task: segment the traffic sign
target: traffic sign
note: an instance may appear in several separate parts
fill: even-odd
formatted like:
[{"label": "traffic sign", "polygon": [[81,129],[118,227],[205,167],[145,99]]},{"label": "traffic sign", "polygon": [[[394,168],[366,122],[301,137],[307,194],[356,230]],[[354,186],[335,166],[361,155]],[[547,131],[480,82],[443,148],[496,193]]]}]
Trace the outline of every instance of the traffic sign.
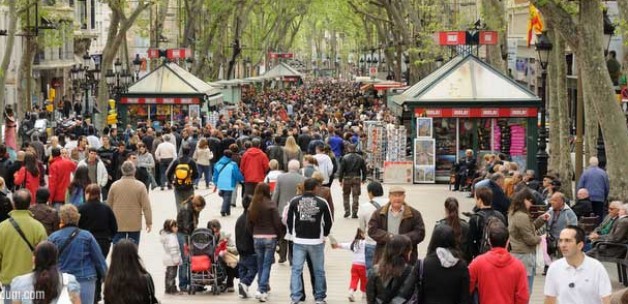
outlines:
[{"label": "traffic sign", "polygon": [[370,67],[369,70],[369,76],[376,76],[377,74],[377,67]]}]

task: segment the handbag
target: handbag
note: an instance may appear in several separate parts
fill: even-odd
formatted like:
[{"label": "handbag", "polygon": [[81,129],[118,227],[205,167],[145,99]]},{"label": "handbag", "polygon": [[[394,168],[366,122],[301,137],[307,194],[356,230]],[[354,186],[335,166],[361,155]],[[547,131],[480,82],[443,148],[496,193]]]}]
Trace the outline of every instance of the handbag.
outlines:
[{"label": "handbag", "polygon": [[421,303],[421,300],[423,296],[423,269],[424,271],[423,259],[420,259],[417,264],[419,266],[418,275],[418,280],[416,284],[415,291],[412,296],[406,303],[407,304],[417,304]]},{"label": "handbag", "polygon": [[62,280],[62,288],[56,302],[58,304],[70,304],[72,303],[67,286],[68,288],[68,276],[65,274],[61,274]]},{"label": "handbag", "polygon": [[148,304],[159,304],[159,302],[155,296],[155,289],[153,281],[151,275],[148,273],[146,273],[145,276],[146,281],[148,290],[148,296],[149,301]]}]

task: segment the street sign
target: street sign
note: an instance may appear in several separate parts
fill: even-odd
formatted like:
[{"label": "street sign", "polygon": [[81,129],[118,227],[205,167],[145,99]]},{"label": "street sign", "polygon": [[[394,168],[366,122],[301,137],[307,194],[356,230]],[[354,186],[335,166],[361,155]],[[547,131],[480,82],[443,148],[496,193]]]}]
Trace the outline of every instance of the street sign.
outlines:
[{"label": "street sign", "polygon": [[377,69],[378,71],[377,67],[370,67],[369,70],[369,76],[372,76],[373,77],[377,75]]}]

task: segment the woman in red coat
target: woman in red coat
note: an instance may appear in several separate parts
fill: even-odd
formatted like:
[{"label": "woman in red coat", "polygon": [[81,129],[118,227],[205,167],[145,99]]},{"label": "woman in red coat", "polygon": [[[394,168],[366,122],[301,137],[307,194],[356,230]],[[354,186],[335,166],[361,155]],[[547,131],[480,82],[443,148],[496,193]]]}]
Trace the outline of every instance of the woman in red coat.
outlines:
[{"label": "woman in red coat", "polygon": [[38,167],[37,158],[35,154],[31,152],[25,152],[24,164],[14,175],[14,181],[16,188],[26,188],[31,194],[31,205],[35,204],[36,192],[40,185],[40,181],[39,176],[41,173]]}]

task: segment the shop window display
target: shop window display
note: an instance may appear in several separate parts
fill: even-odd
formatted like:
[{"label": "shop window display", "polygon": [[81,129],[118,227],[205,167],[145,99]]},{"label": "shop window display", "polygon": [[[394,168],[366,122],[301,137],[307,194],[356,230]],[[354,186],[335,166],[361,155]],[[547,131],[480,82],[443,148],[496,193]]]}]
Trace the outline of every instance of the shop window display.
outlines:
[{"label": "shop window display", "polygon": [[434,118],[433,123],[434,137],[436,141],[436,174],[439,176],[448,176],[456,161],[456,118]]}]

